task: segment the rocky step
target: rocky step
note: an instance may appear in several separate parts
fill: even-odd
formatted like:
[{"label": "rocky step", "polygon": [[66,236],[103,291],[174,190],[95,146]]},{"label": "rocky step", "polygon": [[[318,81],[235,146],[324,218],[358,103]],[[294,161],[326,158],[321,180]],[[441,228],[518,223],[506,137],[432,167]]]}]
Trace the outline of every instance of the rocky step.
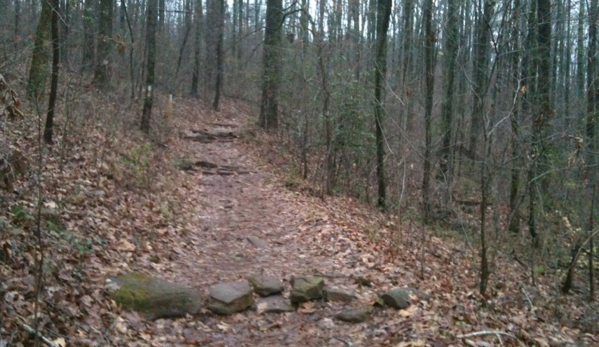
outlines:
[{"label": "rocky step", "polygon": [[[324,300],[348,306],[335,316],[339,320],[351,323],[359,323],[368,319],[374,307],[358,303],[357,296],[352,289],[326,286],[323,276],[303,276],[293,277],[290,282],[291,286],[288,295],[283,294],[285,287],[282,280],[274,276],[254,274],[243,280],[218,283],[208,288],[209,296],[205,306],[214,313],[220,315],[228,315],[255,308],[259,314],[291,312],[304,303],[316,300]],[[118,276],[107,277],[106,288],[114,301],[128,311],[136,311],[147,320],[181,317],[188,314],[194,315],[199,312],[204,303],[199,291],[142,273],[131,273]],[[395,288],[379,294],[379,299],[375,305],[403,310],[415,302],[422,300],[428,301],[432,297],[413,288]],[[260,297],[255,301],[254,295]]]}]

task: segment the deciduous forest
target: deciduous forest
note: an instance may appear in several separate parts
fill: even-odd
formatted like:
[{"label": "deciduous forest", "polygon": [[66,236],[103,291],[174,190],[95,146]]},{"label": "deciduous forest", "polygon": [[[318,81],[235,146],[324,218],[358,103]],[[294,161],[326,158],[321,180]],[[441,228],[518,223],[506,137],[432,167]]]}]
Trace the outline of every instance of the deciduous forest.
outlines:
[{"label": "deciduous forest", "polygon": [[599,0],[86,0],[0,0],[0,346],[503,346],[598,346],[599,318],[595,277],[599,259],[594,247],[599,231],[597,214],[599,87]]}]

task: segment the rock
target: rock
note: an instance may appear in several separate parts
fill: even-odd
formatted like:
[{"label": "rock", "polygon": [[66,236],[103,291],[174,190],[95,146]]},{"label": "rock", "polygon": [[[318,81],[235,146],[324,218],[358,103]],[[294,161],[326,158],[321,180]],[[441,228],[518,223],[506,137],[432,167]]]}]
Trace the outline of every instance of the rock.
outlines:
[{"label": "rock", "polygon": [[390,306],[397,309],[406,309],[410,305],[409,301],[409,297],[410,291],[405,288],[394,288],[388,292],[381,294],[380,297],[382,298],[386,305]]},{"label": "rock", "polygon": [[201,298],[198,292],[192,289],[141,273],[131,273],[120,276],[108,278],[106,287],[112,298],[116,303],[122,306],[124,310],[136,311],[147,320],[154,320],[159,318],[182,317],[188,314],[196,314],[199,310],[201,306]]},{"label": "rock", "polygon": [[193,171],[195,170],[194,165],[194,163],[189,160],[185,159],[182,159],[177,161],[177,165],[180,170],[187,171]]},{"label": "rock", "polygon": [[270,296],[265,298],[261,298],[257,305],[258,313],[279,313],[290,312],[295,311],[293,307],[287,299],[280,295]]},{"label": "rock", "polygon": [[366,321],[372,313],[373,309],[371,306],[366,308],[353,308],[347,309],[339,313],[336,318],[343,321],[351,323],[360,323]]},{"label": "rock", "polygon": [[357,299],[356,295],[351,291],[344,289],[339,288],[325,287],[324,290],[324,294],[325,300],[333,302],[347,302]]},{"label": "rock", "polygon": [[279,293],[283,291],[283,284],[279,278],[273,276],[255,275],[248,276],[248,280],[252,286],[255,293],[263,297]]},{"label": "rock", "polygon": [[259,238],[254,236],[248,236],[247,239],[252,245],[259,249],[267,249],[268,247],[267,243]]},{"label": "rock", "polygon": [[293,304],[297,304],[313,300],[321,299],[323,295],[324,279],[320,277],[312,276],[308,276],[304,277],[296,277],[292,278],[291,282],[292,286],[292,290],[290,295],[290,299]]},{"label": "rock", "polygon": [[195,165],[207,169],[214,169],[218,167],[218,165],[214,163],[202,160],[200,160],[195,162]]},{"label": "rock", "polygon": [[233,282],[227,282],[216,284],[210,288],[210,295],[208,307],[213,312],[218,314],[227,315],[242,311],[247,309],[253,305],[253,299],[251,287],[247,281],[235,281]]}]

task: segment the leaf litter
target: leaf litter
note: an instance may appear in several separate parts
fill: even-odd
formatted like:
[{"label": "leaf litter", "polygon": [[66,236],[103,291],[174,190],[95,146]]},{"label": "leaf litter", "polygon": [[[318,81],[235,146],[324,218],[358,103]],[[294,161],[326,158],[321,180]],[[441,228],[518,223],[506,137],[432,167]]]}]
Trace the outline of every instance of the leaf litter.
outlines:
[{"label": "leaf litter", "polygon": [[[485,298],[478,294],[476,257],[455,242],[427,235],[424,239],[409,226],[388,220],[381,214],[349,197],[328,197],[324,201],[305,192],[286,189],[281,173],[285,159],[273,151],[274,139],[252,128],[251,107],[228,99],[217,114],[194,100],[182,99],[175,104],[171,134],[157,145],[134,132],[112,132],[109,127],[88,125],[87,133],[71,135],[61,141],[69,153],[47,152],[42,160],[44,276],[44,286],[40,295],[38,331],[57,346],[399,346],[460,346],[466,344],[498,346],[554,346],[597,345],[597,338],[580,330],[575,324],[560,324],[554,308],[559,304],[582,317],[583,308],[571,298],[552,299],[552,283],[540,281],[534,287],[517,264],[499,256],[492,278],[493,294]],[[378,307],[365,323],[349,324],[333,319],[344,307],[339,303],[311,302],[301,305],[295,313],[265,314],[262,307],[226,317],[216,316],[205,309],[195,316],[146,322],[133,312],[124,312],[106,296],[105,277],[133,271],[143,272],[198,289],[206,296],[208,287],[220,281],[236,280],[257,273],[282,277],[288,290],[291,277],[299,275],[324,275],[327,284],[353,289],[361,306],[376,304],[378,293],[396,287],[413,287],[432,296],[430,302],[411,297],[412,307],[399,311]],[[33,325],[36,261],[40,254],[34,240],[36,200],[33,177],[22,178],[19,198],[2,192],[2,207],[13,213],[1,215],[0,254],[0,344],[29,346],[34,338],[22,325]],[[183,158],[249,169],[247,174],[213,175],[178,170],[175,163]],[[182,134],[191,129],[209,129],[213,124],[224,125],[239,136],[235,141],[199,142],[186,140]],[[19,138],[19,146],[36,156],[35,136]],[[513,339],[490,334],[458,339],[459,335],[498,330],[517,338]],[[262,241],[267,247],[256,247],[248,237]],[[107,113],[117,105],[104,105]]]}]

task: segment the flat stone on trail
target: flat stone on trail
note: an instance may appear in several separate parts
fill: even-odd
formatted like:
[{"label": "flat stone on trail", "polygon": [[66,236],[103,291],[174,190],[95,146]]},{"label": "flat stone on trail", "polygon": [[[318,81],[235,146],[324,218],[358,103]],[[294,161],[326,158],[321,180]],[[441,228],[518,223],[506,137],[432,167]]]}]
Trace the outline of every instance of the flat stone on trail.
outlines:
[{"label": "flat stone on trail", "polygon": [[196,314],[199,310],[201,306],[201,298],[198,292],[192,289],[141,273],[131,273],[123,275],[108,278],[106,286],[107,290],[110,294],[112,299],[126,310],[131,311],[136,311],[147,320],[154,320],[160,318],[169,318],[182,317],[188,314]]},{"label": "flat stone on trail", "polygon": [[366,321],[371,314],[373,309],[371,306],[366,308],[353,308],[347,309],[339,313],[336,317],[340,320],[351,323],[360,323]]},{"label": "flat stone on trail", "polygon": [[327,301],[336,302],[347,302],[357,299],[356,295],[351,291],[346,289],[330,287],[324,287],[324,296]]},{"label": "flat stone on trail", "polygon": [[413,292],[408,288],[395,288],[379,296],[382,298],[386,305],[387,305],[397,309],[407,309],[410,305],[409,299],[410,301],[409,295]]},{"label": "flat stone on trail", "polygon": [[210,287],[210,296],[208,306],[209,309],[216,314],[227,315],[243,311],[254,305],[251,287],[247,281],[234,281],[232,282],[223,282]]},{"label": "flat stone on trail", "polygon": [[247,278],[252,286],[255,293],[263,297],[279,293],[283,291],[283,284],[280,279],[274,276],[256,275],[252,275]]},{"label": "flat stone on trail", "polygon": [[274,295],[276,296],[271,296],[260,299],[257,305],[258,313],[263,313],[261,312],[270,313],[279,313],[290,312],[295,311],[293,307],[287,299],[280,295]]},{"label": "flat stone on trail", "polygon": [[293,304],[297,304],[313,300],[321,299],[323,296],[324,279],[320,277],[314,276],[308,276],[304,277],[295,277],[291,279],[292,290],[290,295],[290,299]]},{"label": "flat stone on trail", "polygon": [[252,245],[259,249],[266,249],[268,248],[268,244],[264,241],[257,237],[253,236],[248,236],[247,239]]}]

